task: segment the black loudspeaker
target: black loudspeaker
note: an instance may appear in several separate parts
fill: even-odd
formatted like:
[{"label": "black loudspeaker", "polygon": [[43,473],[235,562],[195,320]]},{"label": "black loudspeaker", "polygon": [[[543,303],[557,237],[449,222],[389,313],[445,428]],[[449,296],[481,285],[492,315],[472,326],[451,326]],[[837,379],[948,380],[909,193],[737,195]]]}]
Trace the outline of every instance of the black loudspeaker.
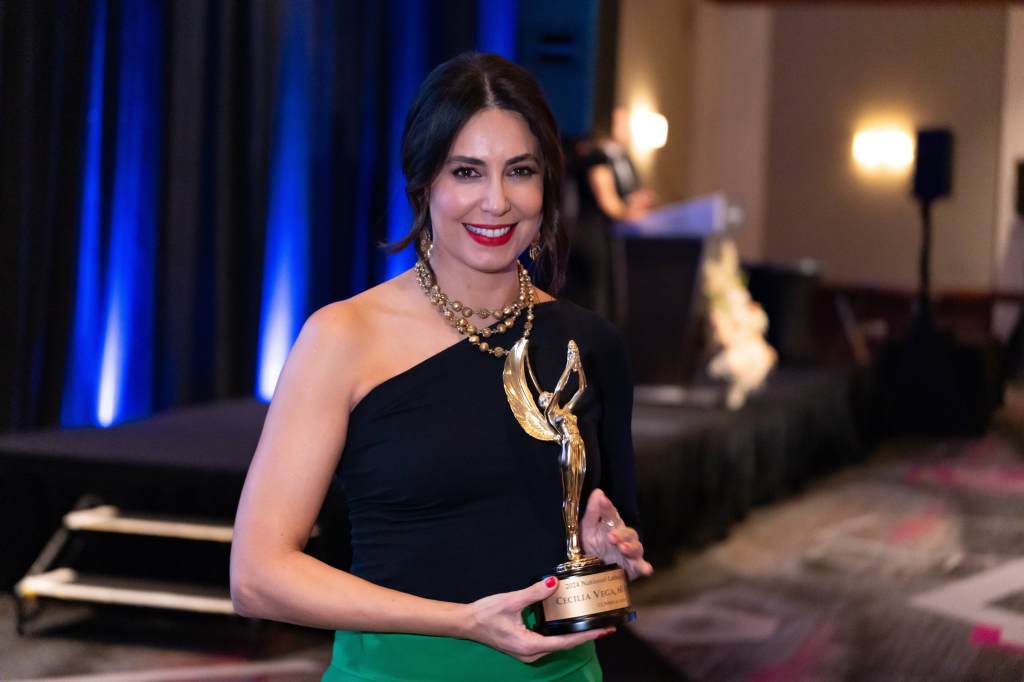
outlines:
[{"label": "black loudspeaker", "polygon": [[917,131],[917,143],[913,185],[913,195],[925,202],[950,195],[952,188],[953,154],[953,132],[949,129],[929,129]]},{"label": "black loudspeaker", "polygon": [[1016,212],[1019,217],[1024,218],[1024,159],[1022,159],[1017,162],[1016,203]]}]

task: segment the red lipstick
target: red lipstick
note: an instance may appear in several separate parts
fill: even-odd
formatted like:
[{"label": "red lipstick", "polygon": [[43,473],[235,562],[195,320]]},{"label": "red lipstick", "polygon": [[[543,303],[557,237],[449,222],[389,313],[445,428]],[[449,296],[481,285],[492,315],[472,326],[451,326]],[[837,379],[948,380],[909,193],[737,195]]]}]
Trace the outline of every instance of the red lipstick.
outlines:
[{"label": "red lipstick", "polygon": [[503,245],[507,243],[511,240],[514,230],[518,223],[493,225],[489,224],[477,224],[463,223],[464,227],[471,238],[481,245],[494,247]]}]

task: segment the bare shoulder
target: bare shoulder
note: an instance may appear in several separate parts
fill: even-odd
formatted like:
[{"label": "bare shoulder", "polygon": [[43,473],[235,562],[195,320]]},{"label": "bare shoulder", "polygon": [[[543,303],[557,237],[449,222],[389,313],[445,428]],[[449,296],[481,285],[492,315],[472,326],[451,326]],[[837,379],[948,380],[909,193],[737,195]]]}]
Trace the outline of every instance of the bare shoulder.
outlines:
[{"label": "bare shoulder", "polygon": [[316,357],[317,372],[330,372],[332,382],[346,393],[350,403],[354,404],[366,391],[367,384],[372,385],[381,371],[381,358],[397,354],[393,346],[403,330],[409,328],[403,322],[418,302],[413,296],[422,296],[411,277],[405,273],[347,299],[328,304],[311,314],[305,323],[297,345],[313,351],[305,355]]},{"label": "bare shoulder", "polygon": [[375,334],[383,319],[401,307],[401,300],[407,296],[408,287],[403,274],[368,289],[350,298],[330,303],[311,314],[305,323],[314,335],[323,336],[341,346],[353,349],[363,344]]},{"label": "bare shoulder", "polygon": [[331,303],[322,307],[311,314],[304,323],[301,334],[334,346],[345,346],[358,339],[358,332],[360,312],[359,305],[353,305],[351,299]]},{"label": "bare shoulder", "polygon": [[302,376],[303,380],[315,382],[322,380],[343,390],[343,395],[348,393],[347,387],[353,374],[350,359],[358,353],[363,343],[361,336],[360,307],[347,301],[339,301],[327,305],[313,312],[306,320],[289,354],[286,368]]}]

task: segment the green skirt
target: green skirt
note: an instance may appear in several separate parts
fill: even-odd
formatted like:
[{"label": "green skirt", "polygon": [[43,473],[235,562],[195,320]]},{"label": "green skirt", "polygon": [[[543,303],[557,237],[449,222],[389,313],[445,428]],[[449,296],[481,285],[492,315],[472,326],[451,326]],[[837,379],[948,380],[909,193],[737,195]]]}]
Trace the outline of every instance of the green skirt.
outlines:
[{"label": "green skirt", "polygon": [[547,655],[533,663],[527,664],[497,650],[474,641],[421,635],[336,631],[331,664],[322,676],[322,682],[484,682],[492,680],[503,682],[601,682],[602,674],[593,642]]}]

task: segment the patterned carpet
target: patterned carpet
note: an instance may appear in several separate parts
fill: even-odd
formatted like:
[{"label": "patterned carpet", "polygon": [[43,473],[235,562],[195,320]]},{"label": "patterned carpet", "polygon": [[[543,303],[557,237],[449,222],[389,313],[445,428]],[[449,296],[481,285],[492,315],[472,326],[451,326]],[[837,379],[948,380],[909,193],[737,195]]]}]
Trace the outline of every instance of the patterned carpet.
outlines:
[{"label": "patterned carpet", "polygon": [[1024,680],[1024,449],[1013,425],[1024,425],[1024,419],[1003,417],[999,427],[981,440],[889,444],[867,464],[815,484],[802,495],[758,511],[734,529],[727,540],[698,552],[679,556],[674,564],[634,591],[637,602],[644,605],[633,631],[684,679],[789,682],[804,680]]}]

